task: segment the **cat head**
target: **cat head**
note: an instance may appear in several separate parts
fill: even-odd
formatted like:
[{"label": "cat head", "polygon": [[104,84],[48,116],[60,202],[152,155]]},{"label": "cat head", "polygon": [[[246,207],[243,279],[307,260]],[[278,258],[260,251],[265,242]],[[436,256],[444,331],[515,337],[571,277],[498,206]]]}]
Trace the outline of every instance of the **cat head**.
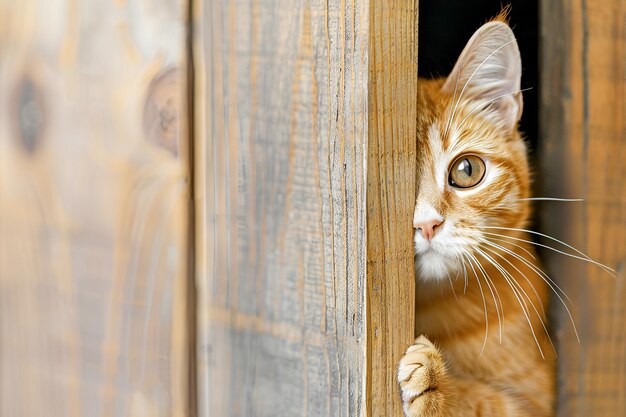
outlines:
[{"label": "cat head", "polygon": [[517,128],[523,106],[520,89],[521,71],[521,58],[514,34],[505,22],[497,20],[485,24],[472,36],[448,77],[437,80],[420,80],[418,91],[417,195],[413,221],[415,229],[414,242],[416,257],[416,271],[420,279],[442,279],[462,272],[463,259],[474,255],[480,263],[486,261],[474,250],[491,233],[504,234],[507,230],[498,228],[522,228],[528,219],[529,173],[525,144]]}]

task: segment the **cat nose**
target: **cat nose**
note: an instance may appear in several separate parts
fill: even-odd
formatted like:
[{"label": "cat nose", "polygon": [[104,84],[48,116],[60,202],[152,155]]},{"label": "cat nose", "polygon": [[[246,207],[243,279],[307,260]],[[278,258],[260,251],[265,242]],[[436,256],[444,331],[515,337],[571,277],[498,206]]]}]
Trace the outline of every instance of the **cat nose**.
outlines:
[{"label": "cat nose", "polygon": [[435,234],[437,227],[443,223],[443,220],[433,219],[425,221],[414,222],[413,227],[418,230],[421,230],[423,236],[427,241],[431,241]]}]

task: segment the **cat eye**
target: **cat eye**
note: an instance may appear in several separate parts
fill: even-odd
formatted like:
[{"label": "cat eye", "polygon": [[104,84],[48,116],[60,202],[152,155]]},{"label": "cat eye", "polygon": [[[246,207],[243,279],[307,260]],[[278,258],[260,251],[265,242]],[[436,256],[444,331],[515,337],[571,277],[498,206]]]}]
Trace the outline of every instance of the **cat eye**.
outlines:
[{"label": "cat eye", "polygon": [[484,160],[475,155],[467,154],[459,157],[453,162],[449,171],[448,182],[452,187],[463,189],[474,187],[481,182],[485,174],[486,169]]}]

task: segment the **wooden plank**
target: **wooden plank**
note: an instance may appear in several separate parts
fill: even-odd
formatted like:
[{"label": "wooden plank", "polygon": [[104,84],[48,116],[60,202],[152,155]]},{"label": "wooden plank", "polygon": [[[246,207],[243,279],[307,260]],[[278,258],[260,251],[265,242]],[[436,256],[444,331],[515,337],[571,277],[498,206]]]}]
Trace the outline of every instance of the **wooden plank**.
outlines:
[{"label": "wooden plank", "polygon": [[183,416],[189,414],[187,330],[189,168],[186,100],[187,94],[185,45],[187,6],[184,1],[41,1],[0,2],[0,231],[0,416]]},{"label": "wooden plank", "polygon": [[413,337],[413,258],[411,221],[415,198],[415,143],[417,60],[417,2],[265,1],[246,3],[226,0],[199,4],[194,8],[196,83],[199,93],[196,102],[196,222],[200,234],[196,250],[199,321],[198,377],[200,415],[236,416],[240,415],[287,416],[402,415],[395,375],[398,361]]},{"label": "wooden plank", "polygon": [[[199,290],[199,399],[201,415],[379,415],[387,410],[400,410],[394,374],[401,354],[413,337],[413,291],[411,218],[414,201],[415,150],[416,3],[285,1],[268,2],[222,1],[197,4],[195,18],[199,29],[195,42],[198,95],[196,124],[197,223],[200,234],[197,249],[197,283]],[[367,301],[373,325],[365,321],[366,284],[372,291]],[[371,175],[366,173],[366,162],[374,167]],[[398,65],[398,70],[389,71],[388,65]],[[366,346],[366,336],[374,337]]]},{"label": "wooden plank", "polygon": [[581,340],[579,345],[562,306],[554,305],[555,329],[559,347],[559,416],[601,416],[626,414],[626,310],[624,302],[626,295],[624,268],[626,263],[626,112],[626,4],[620,0],[585,0],[578,2],[559,0],[544,0],[541,5],[542,17],[541,147],[542,163],[539,176],[541,194],[552,197],[584,197],[584,203],[547,203],[540,207],[543,231],[572,244],[595,259],[617,270],[617,278],[613,278],[598,268],[552,253],[546,253],[548,269],[571,299]]},{"label": "wooden plank", "polygon": [[414,338],[414,318],[415,296],[413,236],[412,218],[415,205],[416,147],[417,26],[418,0],[400,1],[370,0],[369,113],[367,188],[367,227],[368,351],[368,416],[403,416],[397,384],[396,370],[400,359]]}]

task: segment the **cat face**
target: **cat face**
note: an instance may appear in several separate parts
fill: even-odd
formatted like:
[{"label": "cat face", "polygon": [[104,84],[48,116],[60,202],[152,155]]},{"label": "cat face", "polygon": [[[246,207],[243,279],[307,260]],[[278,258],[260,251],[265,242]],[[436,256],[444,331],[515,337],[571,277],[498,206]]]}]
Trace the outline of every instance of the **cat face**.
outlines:
[{"label": "cat face", "polygon": [[520,228],[525,224],[528,214],[529,176],[525,145],[516,127],[522,112],[522,98],[520,90],[521,62],[518,47],[512,32],[505,22],[496,21],[485,24],[472,36],[447,80],[420,81],[418,92],[417,195],[413,221],[415,229],[414,238],[416,258],[416,271],[420,279],[443,279],[463,272],[463,259],[468,266],[472,256],[484,262],[473,249],[490,233],[503,233],[504,229],[490,229],[490,227]]}]

